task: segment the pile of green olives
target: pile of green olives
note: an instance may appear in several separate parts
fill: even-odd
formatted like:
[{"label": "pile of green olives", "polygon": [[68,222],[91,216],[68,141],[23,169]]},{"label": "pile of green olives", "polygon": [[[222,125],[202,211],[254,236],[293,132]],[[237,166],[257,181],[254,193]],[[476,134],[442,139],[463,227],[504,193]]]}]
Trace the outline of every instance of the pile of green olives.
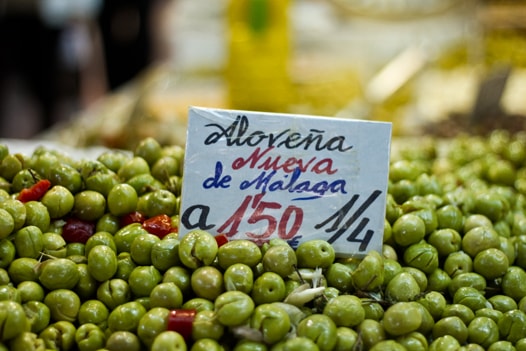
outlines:
[{"label": "pile of green olives", "polygon": [[294,246],[276,237],[261,245],[248,240],[231,240],[196,229],[181,237],[177,232],[184,152],[181,147],[163,146],[151,138],[143,139],[132,152],[108,150],[94,160],[75,160],[56,150],[38,148],[30,155],[11,153],[7,145],[0,145],[0,350],[150,350],[231,351],[454,350],[526,350],[526,134],[495,131],[486,137],[465,135],[445,142],[430,137],[415,144],[401,140],[391,157],[382,252],[371,251],[360,257],[338,257],[327,241],[315,239]]}]

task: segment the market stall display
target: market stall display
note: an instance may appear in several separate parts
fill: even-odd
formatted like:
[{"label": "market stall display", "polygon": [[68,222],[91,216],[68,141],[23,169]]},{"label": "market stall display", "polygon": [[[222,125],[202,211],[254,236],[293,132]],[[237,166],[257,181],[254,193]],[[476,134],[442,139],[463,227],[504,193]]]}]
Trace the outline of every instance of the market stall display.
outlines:
[{"label": "market stall display", "polygon": [[14,153],[3,143],[0,167],[1,270],[2,346],[11,350],[44,349],[71,350],[121,349],[184,350],[289,350],[299,346],[307,350],[450,349],[524,349],[526,342],[526,288],[524,195],[525,135],[494,131],[488,139],[471,136],[458,137],[443,144],[437,139],[415,140],[394,141],[382,253],[373,251],[363,258],[338,258],[324,240],[313,240],[294,248],[280,238],[259,246],[249,240],[229,240],[198,229],[181,238],[177,234],[177,213],[183,149],[175,146],[162,146],[153,139],[142,140],[132,154],[107,149],[94,159],[75,159],[55,149],[38,147],[30,154]]},{"label": "market stall display", "polygon": [[[277,102],[279,112],[357,118],[393,122],[393,130],[381,248],[360,256],[339,256],[329,241],[320,238],[299,243],[277,238],[260,241],[234,239],[202,229],[179,232],[189,105],[233,109],[233,91],[232,82],[241,79],[231,64],[226,70],[214,56],[214,68],[188,70],[171,64],[153,66],[72,119],[40,134],[36,140],[0,140],[0,350],[154,350],[228,351],[503,350],[526,350],[526,140],[524,4],[507,1],[353,1],[333,0],[321,12],[320,2],[272,2],[278,6],[286,4],[303,14],[333,15],[331,23],[315,22],[324,35],[303,37],[286,53],[291,62],[286,79],[287,95]],[[258,33],[268,24],[262,1],[254,0],[248,28]],[[402,56],[412,58],[401,80],[377,78]],[[408,36],[378,46],[395,27]],[[296,34],[312,17],[299,17],[288,23]],[[377,82],[393,84],[388,94],[371,88]],[[261,107],[270,96],[264,88],[256,93]],[[256,204],[252,203],[259,220],[269,220]],[[227,207],[233,205],[218,196],[210,200]],[[364,115],[358,115],[356,102],[367,104]],[[362,234],[353,218],[348,227]],[[231,52],[243,53],[243,47],[232,45]],[[231,26],[240,14],[232,8]],[[418,33],[411,20],[427,29]],[[246,25],[236,37],[248,36]],[[248,80],[262,78],[254,70]],[[371,91],[383,96],[375,100]]]}]

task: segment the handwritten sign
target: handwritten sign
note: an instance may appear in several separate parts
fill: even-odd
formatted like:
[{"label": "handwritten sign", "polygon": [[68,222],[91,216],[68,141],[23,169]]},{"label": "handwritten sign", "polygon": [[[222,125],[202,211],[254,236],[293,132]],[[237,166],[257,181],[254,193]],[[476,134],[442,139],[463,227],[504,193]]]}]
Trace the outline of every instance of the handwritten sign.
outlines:
[{"label": "handwritten sign", "polygon": [[381,251],[384,225],[391,132],[391,123],[308,116],[191,107],[189,113],[180,217],[180,234],[184,235],[194,229],[203,229],[215,235],[222,233],[232,239],[248,239],[260,244],[274,238],[282,238],[294,247],[304,240],[323,239],[332,243],[338,256],[361,256],[372,250]]}]

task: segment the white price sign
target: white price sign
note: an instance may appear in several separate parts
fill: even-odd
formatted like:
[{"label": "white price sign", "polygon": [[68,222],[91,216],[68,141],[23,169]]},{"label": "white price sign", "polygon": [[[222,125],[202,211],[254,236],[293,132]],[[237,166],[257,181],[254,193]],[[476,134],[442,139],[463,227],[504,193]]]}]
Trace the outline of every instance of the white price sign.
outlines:
[{"label": "white price sign", "polygon": [[391,123],[309,116],[191,107],[189,111],[179,232],[183,235],[194,229],[203,229],[215,235],[224,234],[231,239],[248,239],[261,244],[275,237],[285,239],[294,247],[305,240],[324,239],[332,244],[338,256],[362,256],[371,250],[381,251],[382,247],[391,136]]}]

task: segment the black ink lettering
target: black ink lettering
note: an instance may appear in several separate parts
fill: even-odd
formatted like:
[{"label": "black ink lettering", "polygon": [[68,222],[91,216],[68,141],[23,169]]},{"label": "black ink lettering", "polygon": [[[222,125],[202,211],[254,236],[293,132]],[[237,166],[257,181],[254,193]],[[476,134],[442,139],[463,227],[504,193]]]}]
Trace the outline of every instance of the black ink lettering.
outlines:
[{"label": "black ink lettering", "polygon": [[206,124],[205,127],[211,127],[218,130],[209,134],[204,141],[205,145],[215,144],[224,138],[227,146],[242,146],[247,145],[253,147],[266,143],[268,148],[275,147],[284,147],[288,149],[296,149],[303,148],[305,151],[312,147],[317,151],[323,150],[344,152],[353,148],[353,145],[345,145],[345,136],[336,136],[325,140],[324,137],[325,130],[310,129],[308,134],[305,136],[297,132],[292,132],[291,129],[286,129],[276,133],[271,133],[267,134],[263,131],[257,130],[247,134],[249,127],[249,119],[245,116],[237,116],[234,122],[226,128],[219,124],[215,123]]},{"label": "black ink lettering", "polygon": [[[357,219],[359,219],[362,215],[377,198],[382,192],[379,190],[375,190],[371,194],[355,212],[351,214],[347,221],[342,224],[342,222],[358,199],[359,195],[355,195],[339,210],[324,221],[314,226],[316,229],[320,229],[332,221],[334,221],[333,225],[325,230],[327,232],[331,232],[335,231],[334,235],[328,239],[328,242],[333,243],[351,227]],[[366,238],[360,240],[356,239],[369,221],[368,217],[362,219],[359,225],[348,238],[349,241],[357,242],[361,240],[362,244],[359,250],[366,250],[363,247],[365,242],[365,248],[370,239],[371,233],[367,232]]]},{"label": "black ink lettering", "polygon": [[[205,205],[194,205],[187,208],[184,212],[181,217],[181,221],[185,228],[190,229],[196,229],[209,230],[216,226],[213,224],[207,225],[206,220],[207,222],[208,215],[210,211],[210,207]],[[197,222],[191,224],[190,218],[194,211],[199,211],[198,218]]]}]

